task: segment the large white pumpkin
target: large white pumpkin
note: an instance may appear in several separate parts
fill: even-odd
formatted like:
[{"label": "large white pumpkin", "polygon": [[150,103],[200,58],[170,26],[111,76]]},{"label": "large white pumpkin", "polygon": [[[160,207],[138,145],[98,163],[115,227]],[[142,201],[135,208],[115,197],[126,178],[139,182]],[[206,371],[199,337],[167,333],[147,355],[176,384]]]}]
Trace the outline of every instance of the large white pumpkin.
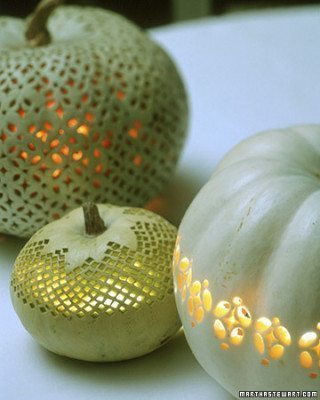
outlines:
[{"label": "large white pumpkin", "polygon": [[44,25],[49,15],[60,0],[43,0],[29,21],[7,17],[0,18],[0,232],[28,237],[47,223],[62,216],[85,201],[100,203],[109,202],[120,205],[143,206],[162,191],[172,175],[185,139],[188,109],[184,87],[178,71],[169,56],[139,28],[119,15],[96,8],[76,6],[60,6],[48,19],[48,31]]},{"label": "large white pumpkin", "polygon": [[174,257],[174,274],[177,305],[189,345],[203,368],[234,395],[239,396],[239,390],[319,390],[320,361],[320,126],[300,126],[289,129],[266,132],[245,140],[227,154],[189,208],[181,224]]}]

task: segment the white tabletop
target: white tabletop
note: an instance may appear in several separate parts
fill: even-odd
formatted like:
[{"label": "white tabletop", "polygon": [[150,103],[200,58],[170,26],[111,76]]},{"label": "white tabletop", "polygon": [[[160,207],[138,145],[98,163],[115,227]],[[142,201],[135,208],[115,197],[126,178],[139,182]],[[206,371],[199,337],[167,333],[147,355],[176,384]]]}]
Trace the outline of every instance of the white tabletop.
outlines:
[{"label": "white tabletop", "polygon": [[167,213],[170,220],[178,222],[196,192],[210,176],[214,167],[227,151],[241,140],[260,131],[306,123],[320,123],[320,58],[318,41],[320,36],[320,5],[245,13],[237,13],[215,18],[207,18],[199,21],[179,24],[154,30],[153,35],[173,56],[179,65],[188,87],[191,106],[191,119],[189,140],[182,158],[177,178],[173,183],[169,191],[170,208]]},{"label": "white tabletop", "polygon": [[[169,50],[178,63],[187,83],[192,113],[189,139],[181,160],[176,176],[166,196],[167,208],[165,213],[169,219],[177,223],[195,194],[208,178],[219,159],[234,145],[242,139],[258,131],[304,123],[318,123],[320,118],[320,60],[318,40],[320,35],[320,6],[308,7],[255,13],[235,14],[157,29],[151,32],[154,38]],[[0,236],[0,398],[11,400],[69,400],[128,399],[133,400],[168,399],[227,400],[232,398],[220,386],[203,371],[194,358],[182,334],[166,346],[145,357],[127,362],[108,364],[97,364],[81,362],[56,356],[39,347],[25,331],[13,311],[9,296],[9,280],[11,267],[23,242],[13,238]]]}]

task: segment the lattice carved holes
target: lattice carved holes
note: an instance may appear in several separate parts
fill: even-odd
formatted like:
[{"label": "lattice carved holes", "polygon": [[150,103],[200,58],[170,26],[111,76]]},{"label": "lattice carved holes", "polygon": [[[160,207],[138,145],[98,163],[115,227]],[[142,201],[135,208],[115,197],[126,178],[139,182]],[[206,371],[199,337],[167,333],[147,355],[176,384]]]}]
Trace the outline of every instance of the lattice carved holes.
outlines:
[{"label": "lattice carved holes", "polygon": [[160,301],[167,295],[173,293],[171,270],[170,266],[171,256],[170,247],[173,251],[175,231],[172,227],[147,222],[135,224],[132,229],[136,236],[138,243],[137,251],[133,251],[126,247],[114,242],[109,242],[101,262],[88,258],[83,265],[77,267],[68,274],[65,269],[65,256],[69,249],[56,250],[54,254],[42,252],[49,240],[34,242],[24,248],[16,261],[11,284],[17,298],[30,308],[36,308],[43,313],[51,313],[52,317],[62,316],[70,319],[75,317],[80,318],[87,316],[97,318],[104,314],[112,316],[116,312],[125,312],[138,309],[144,304],[151,305],[156,301]]},{"label": "lattice carved holes", "polygon": [[[87,9],[84,17],[82,7],[60,7],[52,17],[49,25],[54,44],[35,49],[16,50],[24,44],[0,48],[0,90],[2,94],[0,105],[0,231],[27,237],[46,223],[82,203],[84,199],[100,203],[109,202],[121,205],[142,206],[161,191],[171,176],[185,138],[187,109],[185,91],[174,65],[161,49],[150,41],[139,29],[119,16],[101,10]],[[5,36],[6,26],[0,26],[0,35]],[[18,32],[22,24],[12,22]]]}]

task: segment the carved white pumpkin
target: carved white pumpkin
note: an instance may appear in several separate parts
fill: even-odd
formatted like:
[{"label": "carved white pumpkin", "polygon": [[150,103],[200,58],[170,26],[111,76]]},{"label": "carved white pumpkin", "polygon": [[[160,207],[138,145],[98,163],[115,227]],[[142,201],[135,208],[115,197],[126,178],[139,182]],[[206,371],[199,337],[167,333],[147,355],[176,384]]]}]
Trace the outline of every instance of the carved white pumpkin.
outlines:
[{"label": "carved white pumpkin", "polygon": [[0,232],[24,236],[29,236],[46,223],[61,216],[82,203],[83,199],[99,202],[109,202],[121,205],[143,206],[163,189],[172,174],[185,138],[187,119],[186,95],[180,76],[168,55],[143,32],[134,25],[117,14],[99,9],[73,6],[60,6],[49,16],[60,0],[44,0],[39,6],[33,16],[26,21],[8,17],[0,17]]},{"label": "carved white pumpkin", "polygon": [[95,206],[90,204],[85,207],[85,214],[78,208],[60,219],[45,226],[32,237],[22,250],[16,261],[12,275],[11,292],[14,307],[24,326],[41,345],[56,353],[78,359],[93,361],[113,361],[134,358],[152,351],[166,342],[176,333],[180,326],[180,322],[175,304],[172,279],[171,262],[177,229],[161,217],[145,209],[119,207],[108,205]]},{"label": "carved white pumpkin", "polygon": [[293,128],[262,133],[241,143],[227,154],[189,208],[181,224],[174,257],[174,269],[177,305],[187,338],[193,352],[203,368],[237,398],[240,390],[252,391],[287,390],[319,390],[320,369],[320,163],[320,126],[301,126]]}]

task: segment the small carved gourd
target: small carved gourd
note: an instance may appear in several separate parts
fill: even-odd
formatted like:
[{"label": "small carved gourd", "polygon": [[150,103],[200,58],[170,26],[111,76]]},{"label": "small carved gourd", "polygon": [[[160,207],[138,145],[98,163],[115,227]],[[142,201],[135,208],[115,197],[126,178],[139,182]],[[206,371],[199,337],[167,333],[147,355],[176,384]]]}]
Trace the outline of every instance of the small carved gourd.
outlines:
[{"label": "small carved gourd", "polygon": [[12,275],[11,292],[14,307],[24,326],[41,345],[58,354],[89,361],[113,361],[134,358],[152,351],[170,339],[180,327],[180,323],[175,304],[173,289],[171,262],[176,233],[176,229],[160,216],[144,209],[120,207],[105,205],[96,206],[92,203],[84,206],[84,211],[78,208],[60,219],[45,226],[32,237],[22,250],[16,261]]}]

